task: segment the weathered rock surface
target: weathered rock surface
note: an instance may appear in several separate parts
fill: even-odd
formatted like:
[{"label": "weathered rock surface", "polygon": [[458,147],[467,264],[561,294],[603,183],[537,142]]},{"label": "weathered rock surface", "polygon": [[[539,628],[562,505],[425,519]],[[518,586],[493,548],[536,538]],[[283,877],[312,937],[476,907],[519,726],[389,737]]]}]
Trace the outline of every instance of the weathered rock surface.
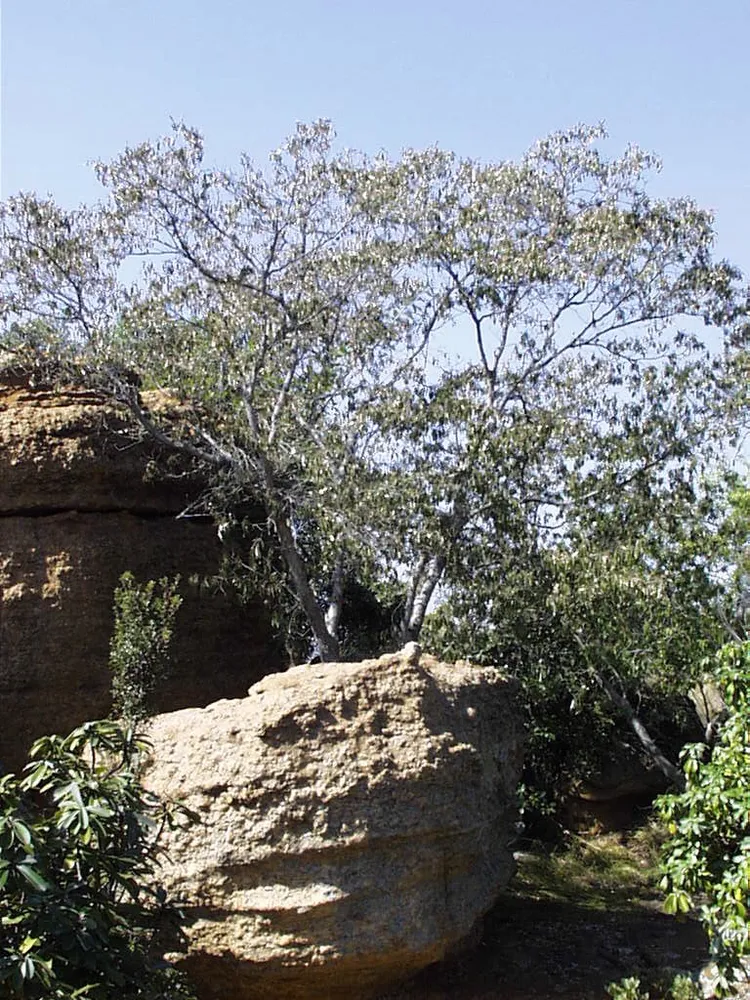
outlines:
[{"label": "weathered rock surface", "polygon": [[225,596],[202,591],[197,580],[215,572],[221,557],[214,527],[206,522],[174,518],[197,495],[200,485],[191,475],[170,476],[154,464],[158,455],[151,444],[138,440],[123,413],[83,389],[55,392],[6,377],[0,388],[0,767],[19,768],[32,741],[48,732],[65,732],[88,719],[106,716],[111,709],[108,654],[113,622],[113,592],[122,573],[130,569],[140,580],[181,573],[184,602],[175,625],[175,675],[154,700],[160,711],[242,695],[250,683],[279,666],[263,609],[242,607]]},{"label": "weathered rock surface", "polygon": [[511,877],[515,788],[520,774],[520,729],[512,704],[512,685],[496,669],[442,664],[427,656],[395,654],[360,663],[300,667],[264,678],[242,699],[158,716],[150,728],[155,752],[145,776],[147,786],[163,795],[177,797],[200,815],[200,822],[166,832],[167,857],[160,875],[170,893],[184,900],[189,922],[181,949],[172,955],[190,974],[205,1000],[363,998],[435,961],[469,933]]},{"label": "weathered rock surface", "polygon": [[125,411],[108,404],[98,394],[81,388],[57,389],[30,386],[23,378],[0,371],[0,446],[2,458],[2,479],[0,483],[0,514],[41,514],[72,511],[89,512],[127,511],[146,515],[177,514],[195,498],[200,485],[196,476],[183,475],[169,476],[154,467],[154,459],[165,459],[152,443],[136,435]]}]

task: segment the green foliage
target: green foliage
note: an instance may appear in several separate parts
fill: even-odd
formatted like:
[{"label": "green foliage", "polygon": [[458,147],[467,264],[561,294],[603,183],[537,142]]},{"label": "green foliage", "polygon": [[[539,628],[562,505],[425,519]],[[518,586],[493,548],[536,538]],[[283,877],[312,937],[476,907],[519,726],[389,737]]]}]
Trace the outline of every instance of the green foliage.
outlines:
[{"label": "green foliage", "polygon": [[702,1000],[703,994],[699,986],[690,976],[683,974],[677,974],[672,977],[660,977],[646,988],[639,977],[628,977],[616,982],[608,984],[607,993],[614,1000]]},{"label": "green foliage", "polygon": [[[408,150],[398,158],[338,151],[331,124],[322,121],[300,126],[262,169],[243,157],[238,168],[223,170],[206,165],[202,135],[179,123],[165,139],[136,145],[96,170],[108,196],[104,203],[69,213],[48,200],[18,194],[0,205],[0,276],[8,320],[0,339],[31,364],[54,355],[67,370],[126,404],[144,431],[207,471],[214,488],[205,506],[224,526],[242,504],[261,502],[266,519],[259,559],[252,539],[237,560],[268,578],[267,599],[291,618],[290,600],[325,659],[340,655],[345,623],[336,582],[342,571],[372,593],[400,588],[402,614],[397,640],[417,638],[433,595],[468,587],[473,576],[585,530],[642,532],[650,512],[664,511],[690,487],[732,427],[734,383],[724,379],[700,333],[704,324],[729,335],[744,304],[735,269],[712,258],[712,217],[688,199],[657,200],[647,194],[647,177],[658,161],[634,146],[612,160],[602,155],[603,128],[581,126],[542,139],[516,162],[480,163],[440,149]],[[180,404],[180,421],[146,410],[141,386],[166,388]],[[456,350],[445,356],[445,330]]]},{"label": "green foliage", "polygon": [[750,921],[747,908],[750,897],[750,642],[726,645],[718,655],[716,676],[728,708],[728,717],[719,730],[717,742],[710,748],[702,744],[689,745],[682,754],[687,786],[682,794],[663,797],[659,803],[659,810],[671,833],[664,862],[663,888],[668,892],[664,908],[670,913],[687,913],[696,908],[711,940],[712,952],[720,973],[718,987],[720,995],[730,995],[735,975],[740,972],[742,960],[750,955]]},{"label": "green foliage", "polygon": [[738,475],[730,480],[731,488],[728,499],[728,511],[720,526],[720,536],[727,564],[726,571],[731,580],[726,600],[721,610],[723,618],[730,634],[740,641],[747,635],[750,622],[750,490]]},{"label": "green foliage", "polygon": [[110,650],[110,666],[113,676],[113,711],[129,723],[138,723],[149,715],[148,699],[156,686],[169,674],[169,651],[176,615],[183,601],[177,592],[179,578],[138,583],[130,572],[122,574],[114,598],[115,621]]},{"label": "green foliage", "polygon": [[650,759],[619,699],[629,704],[661,748],[675,759],[687,735],[697,736],[693,710],[685,695],[705,656],[720,642],[721,628],[712,609],[717,589],[710,573],[711,538],[697,537],[703,515],[700,504],[683,504],[683,528],[693,524],[693,534],[682,540],[671,525],[660,527],[650,508],[641,521],[623,496],[620,510],[629,508],[634,523],[614,534],[615,519],[610,512],[579,526],[575,536],[542,546],[533,538],[509,551],[505,559],[477,560],[473,570],[425,622],[424,643],[449,658],[464,656],[475,662],[506,665],[520,681],[520,703],[526,718],[527,738],[523,795],[529,817],[540,811],[555,811],[557,797],[564,797],[575,780],[597,774],[616,758],[620,761]]},{"label": "green foliage", "polygon": [[628,977],[614,983],[610,983],[607,987],[607,992],[613,1000],[649,1000],[650,994],[643,991],[640,978],[636,977]]},{"label": "green foliage", "polygon": [[148,749],[147,741],[113,722],[89,722],[64,738],[56,736],[37,740],[21,777],[9,773],[0,778],[0,998],[11,1000],[72,1000],[81,996],[94,1000],[161,1000],[165,997],[190,996],[189,989],[173,971],[157,966],[150,951],[153,939],[161,924],[175,922],[176,912],[166,906],[164,894],[154,883],[160,828],[172,821],[173,811],[139,786],[137,772],[140,759]]}]

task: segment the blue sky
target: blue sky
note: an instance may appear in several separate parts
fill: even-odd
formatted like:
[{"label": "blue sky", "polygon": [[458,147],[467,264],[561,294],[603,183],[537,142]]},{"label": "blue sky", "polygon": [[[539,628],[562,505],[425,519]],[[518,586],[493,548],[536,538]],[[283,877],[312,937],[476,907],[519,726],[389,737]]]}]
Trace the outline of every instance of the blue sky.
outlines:
[{"label": "blue sky", "polygon": [[750,272],[750,58],[750,3],[746,0],[556,0],[507,3],[500,0],[380,0],[374,4],[350,0],[121,0],[2,0],[2,195],[21,189],[49,192],[66,204],[95,197],[98,189],[86,161],[113,156],[126,145],[168,131],[170,116],[183,119],[205,132],[212,160],[229,164],[242,148],[261,160],[301,119],[333,118],[343,145],[370,151],[437,144],[483,159],[515,158],[539,136],[581,121],[607,121],[613,154],[630,141],[660,153],[666,167],[651,189],[661,195],[689,195],[717,212],[718,250]]}]

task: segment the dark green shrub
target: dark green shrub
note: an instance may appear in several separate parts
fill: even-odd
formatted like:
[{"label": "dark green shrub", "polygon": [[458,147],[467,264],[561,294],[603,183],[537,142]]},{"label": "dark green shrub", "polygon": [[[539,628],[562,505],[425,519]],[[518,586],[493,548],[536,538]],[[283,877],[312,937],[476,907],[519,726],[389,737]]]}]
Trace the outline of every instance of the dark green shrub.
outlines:
[{"label": "dark green shrub", "polygon": [[614,1000],[703,1000],[703,993],[699,986],[689,975],[679,974],[673,975],[666,974],[656,977],[657,981],[648,983],[648,989],[641,981],[639,977],[628,977],[617,982],[612,982],[606,987],[608,995]]},{"label": "dark green shrub", "polygon": [[682,754],[687,786],[683,793],[661,797],[659,811],[671,834],[666,853],[662,886],[668,893],[665,906],[668,912],[687,913],[696,908],[711,940],[712,950],[719,972],[718,995],[731,995],[734,978],[740,971],[743,958],[750,956],[750,920],[748,913],[750,894],[750,642],[726,645],[718,655],[717,677],[728,709],[728,717],[719,730],[717,742],[710,748],[703,744],[689,745]]},{"label": "dark green shrub", "polygon": [[183,601],[177,592],[180,577],[170,580],[165,577],[157,581],[138,583],[130,572],[122,574],[114,596],[115,624],[110,650],[110,665],[113,675],[113,711],[128,722],[137,723],[149,716],[148,700],[156,685],[167,676],[169,669],[169,649],[176,615]]},{"label": "dark green shrub", "polygon": [[36,742],[22,775],[7,774],[0,778],[0,998],[67,1000],[84,996],[93,1000],[148,1000],[191,995],[174,972],[152,961],[154,935],[177,917],[152,879],[158,857],[159,832],[175,813],[138,785],[139,759],[148,746],[144,739],[110,721],[89,722],[66,737],[45,737]]}]

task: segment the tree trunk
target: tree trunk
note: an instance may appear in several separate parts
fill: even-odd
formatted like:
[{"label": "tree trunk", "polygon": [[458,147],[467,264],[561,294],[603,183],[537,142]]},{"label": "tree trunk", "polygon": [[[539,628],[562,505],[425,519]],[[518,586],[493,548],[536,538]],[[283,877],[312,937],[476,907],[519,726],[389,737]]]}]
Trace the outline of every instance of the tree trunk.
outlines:
[{"label": "tree trunk", "polygon": [[331,583],[331,595],[328,608],[325,614],[325,622],[329,635],[337,637],[342,610],[345,575],[343,554],[339,553],[334,566]]},{"label": "tree trunk", "polygon": [[297,548],[293,533],[276,488],[274,469],[261,443],[259,421],[248,392],[244,397],[246,415],[257,445],[257,459],[260,467],[267,508],[273,520],[283,556],[290,574],[296,595],[299,600],[312,631],[321,660],[331,662],[339,659],[339,645],[337,639],[328,629],[325,618],[309,580],[305,566]]},{"label": "tree trunk", "polygon": [[685,784],[685,779],[681,770],[677,767],[664,755],[631,705],[627,698],[623,695],[603,676],[598,672],[594,672],[597,682],[613,703],[623,714],[638,738],[645,751],[664,775],[680,790],[684,790]]},{"label": "tree trunk", "polygon": [[[319,605],[308,578],[304,563],[299,554],[289,522],[282,510],[275,486],[273,468],[263,450],[258,448],[258,458],[262,475],[267,509],[273,512],[273,520],[283,556],[290,574],[295,591],[313,633],[320,657],[324,661],[335,661],[339,659],[339,646],[334,630],[329,630],[326,619]],[[116,399],[125,403],[145,430],[159,443],[207,463],[232,469],[234,465],[234,457],[210,440],[210,450],[201,450],[170,436],[159,429],[150,419],[142,407],[136,387],[130,387],[127,393],[121,388],[119,394],[109,390]],[[258,442],[260,438],[257,418],[249,402],[246,398],[245,403],[248,421]]]},{"label": "tree trunk", "polygon": [[418,640],[427,610],[431,599],[444,571],[446,563],[445,557],[441,555],[434,555],[427,560],[421,559],[410,588],[410,593],[401,629],[400,640],[402,646],[409,642]]},{"label": "tree trunk", "polygon": [[325,662],[334,662],[339,659],[339,645],[337,640],[328,629],[324,615],[318,603],[309,581],[305,568],[296,546],[291,528],[285,516],[277,512],[275,518],[275,525],[282,552],[291,576],[295,591],[304,611],[313,633],[321,659]]}]

